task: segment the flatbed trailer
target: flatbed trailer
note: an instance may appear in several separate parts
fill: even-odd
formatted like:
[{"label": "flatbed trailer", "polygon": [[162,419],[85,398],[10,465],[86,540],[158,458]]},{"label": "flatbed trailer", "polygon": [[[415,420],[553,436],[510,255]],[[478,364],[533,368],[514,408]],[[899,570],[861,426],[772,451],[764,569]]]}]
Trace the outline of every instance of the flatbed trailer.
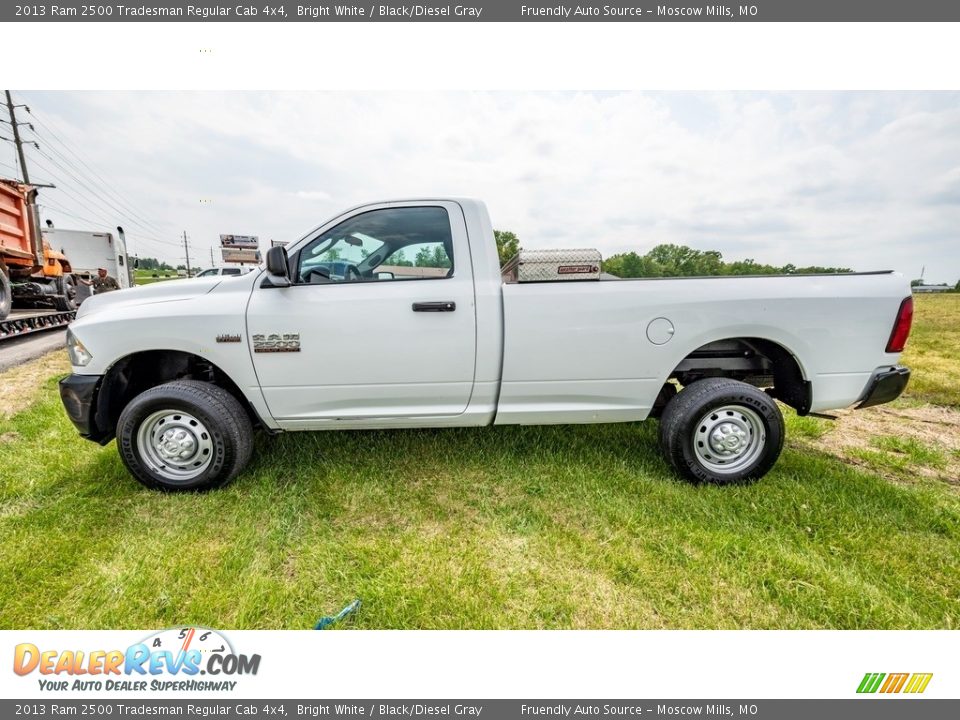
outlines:
[{"label": "flatbed trailer", "polygon": [[0,322],[0,341],[24,336],[33,333],[65,328],[75,318],[75,311],[38,310],[32,309],[24,309],[20,310],[13,310],[6,319]]}]

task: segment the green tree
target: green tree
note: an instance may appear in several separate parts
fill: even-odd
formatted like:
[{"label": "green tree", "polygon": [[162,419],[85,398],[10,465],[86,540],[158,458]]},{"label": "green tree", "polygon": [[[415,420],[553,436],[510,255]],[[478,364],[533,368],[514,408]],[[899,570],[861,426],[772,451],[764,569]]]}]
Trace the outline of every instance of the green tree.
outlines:
[{"label": "green tree", "polygon": [[445,248],[441,245],[435,245],[432,262],[433,262],[433,267],[446,268],[451,267],[451,262],[446,252]]},{"label": "green tree", "polygon": [[753,258],[749,258],[744,260],[724,263],[724,270],[723,274],[732,275],[764,275],[777,274],[783,272],[781,269],[770,265],[758,263]]},{"label": "green tree", "polygon": [[663,276],[683,276],[714,275],[721,274],[723,264],[721,252],[715,251],[701,251],[686,246],[671,244],[661,244],[654,248],[646,255],[660,266]]},{"label": "green tree", "polygon": [[402,248],[394,253],[383,263],[387,265],[409,267],[413,266],[413,262],[406,259],[405,252]]},{"label": "green tree", "polygon": [[449,268],[451,264],[445,250],[442,245],[437,244],[432,247],[428,246],[422,247],[417,253],[415,259],[415,265],[418,267]]},{"label": "green tree", "polygon": [[498,252],[499,260],[501,267],[509,260],[522,250],[520,244],[519,239],[515,233],[508,231],[494,230],[494,234]]},{"label": "green tree", "polygon": [[713,250],[701,251],[687,246],[671,244],[660,244],[644,255],[630,252],[613,255],[602,263],[604,271],[622,278],[651,277],[675,277],[741,275],[796,274],[851,272],[849,268],[814,266],[797,268],[792,262],[781,267],[757,262],[751,258],[729,262],[724,261],[720,252]]},{"label": "green tree", "polygon": [[420,267],[432,267],[431,262],[433,257],[433,253],[428,247],[424,246],[416,254],[414,262],[415,266]]},{"label": "green tree", "polygon": [[157,270],[174,270],[171,266],[165,262],[161,262],[157,258],[151,257],[143,257],[139,259],[139,269],[152,271]]},{"label": "green tree", "polygon": [[602,262],[602,269],[606,272],[621,278],[658,277],[663,276],[663,270],[653,259],[646,255],[640,257],[635,251],[611,256]]}]

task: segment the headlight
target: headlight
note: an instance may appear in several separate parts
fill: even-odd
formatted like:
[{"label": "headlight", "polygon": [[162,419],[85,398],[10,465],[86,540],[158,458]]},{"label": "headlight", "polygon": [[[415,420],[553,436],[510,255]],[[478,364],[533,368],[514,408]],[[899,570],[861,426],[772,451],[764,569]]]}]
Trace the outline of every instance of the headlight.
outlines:
[{"label": "headlight", "polygon": [[71,330],[68,329],[66,339],[68,355],[73,366],[84,367],[90,363],[92,356],[85,347],[76,337]]}]

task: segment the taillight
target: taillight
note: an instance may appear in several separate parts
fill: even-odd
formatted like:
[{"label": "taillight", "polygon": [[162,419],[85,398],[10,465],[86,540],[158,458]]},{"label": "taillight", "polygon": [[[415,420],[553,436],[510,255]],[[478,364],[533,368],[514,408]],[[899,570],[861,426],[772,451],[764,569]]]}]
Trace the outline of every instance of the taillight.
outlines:
[{"label": "taillight", "polygon": [[913,296],[904,299],[899,308],[895,323],[886,347],[886,353],[898,353],[903,351],[911,329],[913,313]]}]

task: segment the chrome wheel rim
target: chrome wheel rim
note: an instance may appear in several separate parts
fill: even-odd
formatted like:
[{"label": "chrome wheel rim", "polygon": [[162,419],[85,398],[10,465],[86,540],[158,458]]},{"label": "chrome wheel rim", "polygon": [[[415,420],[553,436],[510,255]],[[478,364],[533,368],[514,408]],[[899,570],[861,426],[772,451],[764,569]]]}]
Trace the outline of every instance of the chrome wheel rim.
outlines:
[{"label": "chrome wheel rim", "polygon": [[766,440],[765,425],[757,412],[748,407],[737,405],[726,405],[712,410],[703,415],[693,429],[693,446],[696,457],[699,463],[715,473],[724,475],[736,473],[753,464],[762,452]]},{"label": "chrome wheel rim", "polygon": [[212,461],[214,448],[211,434],[201,421],[187,412],[167,409],[152,413],[140,425],[137,435],[137,444],[141,456],[151,471],[170,482],[186,482],[194,479],[203,473]]}]

